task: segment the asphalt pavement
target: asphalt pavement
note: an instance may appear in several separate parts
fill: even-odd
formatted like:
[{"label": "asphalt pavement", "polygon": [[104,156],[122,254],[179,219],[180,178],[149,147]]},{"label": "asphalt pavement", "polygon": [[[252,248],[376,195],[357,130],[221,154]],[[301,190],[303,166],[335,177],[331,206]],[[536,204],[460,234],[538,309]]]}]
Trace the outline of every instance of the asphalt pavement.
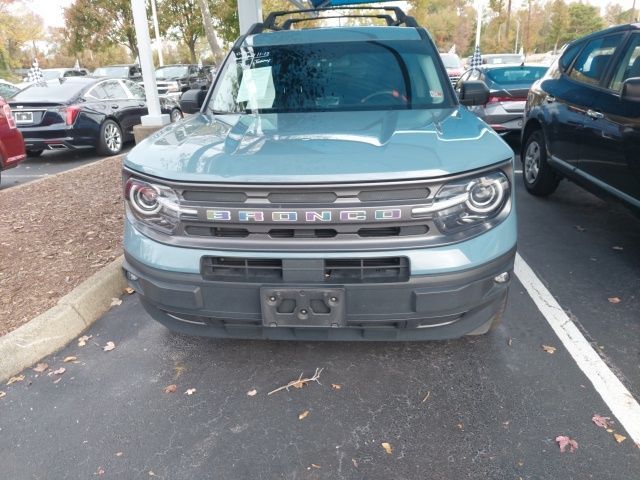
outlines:
[{"label": "asphalt pavement", "polygon": [[[87,331],[90,339],[83,348],[74,343],[45,361],[53,368],[66,367],[65,373],[49,375],[26,371],[24,381],[1,387],[8,394],[0,400],[0,479],[87,479],[91,478],[236,479],[636,479],[640,471],[640,451],[558,337],[517,277],[513,283],[504,323],[491,335],[450,341],[415,343],[336,343],[241,341],[196,338],[172,334],[145,315],[135,294],[125,298]],[[640,250],[640,220],[616,205],[606,203],[565,181],[550,199],[537,199],[525,193],[519,175],[516,180],[520,253],[605,362],[636,399],[640,399]],[[272,390],[303,374],[308,377],[321,367],[320,383],[267,395]],[[578,451],[561,453],[555,440],[561,434],[577,440]],[[612,418],[611,433],[591,422],[594,413]],[[111,340],[116,348],[110,352],[102,349]],[[176,393],[165,393],[165,387],[176,384]],[[555,353],[544,352],[542,345],[555,347]],[[614,433],[628,437],[619,444]],[[76,355],[77,363],[62,360]]]},{"label": "asphalt pavement", "polygon": [[[91,163],[104,158],[92,150],[72,150],[44,151],[40,157],[26,159],[17,166],[13,168],[0,172],[1,177],[0,182],[0,190],[10,188],[14,186],[27,183],[31,181],[75,168]],[[128,144],[123,149],[124,154],[133,147],[133,144]]]}]

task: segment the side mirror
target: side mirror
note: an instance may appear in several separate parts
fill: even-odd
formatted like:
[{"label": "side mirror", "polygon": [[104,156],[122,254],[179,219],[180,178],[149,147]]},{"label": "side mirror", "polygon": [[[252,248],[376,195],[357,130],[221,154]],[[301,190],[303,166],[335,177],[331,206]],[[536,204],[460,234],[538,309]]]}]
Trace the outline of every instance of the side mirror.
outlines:
[{"label": "side mirror", "polygon": [[180,98],[180,104],[181,110],[185,113],[193,114],[199,112],[203,104],[206,97],[207,92],[205,90],[197,89],[191,89],[183,93]]},{"label": "side mirror", "polygon": [[625,101],[629,101],[640,102],[640,77],[632,77],[634,78],[629,78],[623,82],[622,86],[621,95],[621,100]]},{"label": "side mirror", "polygon": [[477,80],[469,80],[461,83],[460,82],[458,95],[460,103],[467,106],[484,105],[489,101],[490,92],[487,86],[483,81]]}]

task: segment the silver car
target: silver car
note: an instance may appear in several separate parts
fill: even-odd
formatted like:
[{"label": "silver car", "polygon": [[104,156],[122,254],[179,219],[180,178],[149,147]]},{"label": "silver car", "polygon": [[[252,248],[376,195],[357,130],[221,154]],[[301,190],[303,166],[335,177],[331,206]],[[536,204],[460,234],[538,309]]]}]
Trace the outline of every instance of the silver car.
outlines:
[{"label": "silver car", "polygon": [[479,80],[485,83],[490,93],[489,100],[486,104],[467,107],[482,119],[501,135],[520,132],[522,127],[524,108],[529,89],[533,83],[544,75],[548,67],[541,64],[523,64],[505,65],[501,64],[483,65],[467,71],[461,76],[455,86],[456,92],[460,93],[461,85],[465,82],[471,80]]}]

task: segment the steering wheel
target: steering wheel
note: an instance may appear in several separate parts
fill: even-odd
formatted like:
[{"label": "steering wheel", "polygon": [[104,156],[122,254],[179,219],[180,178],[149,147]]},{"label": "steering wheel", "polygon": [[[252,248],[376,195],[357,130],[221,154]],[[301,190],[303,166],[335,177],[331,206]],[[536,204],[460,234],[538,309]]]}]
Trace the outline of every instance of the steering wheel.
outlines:
[{"label": "steering wheel", "polygon": [[405,96],[401,94],[396,90],[385,90],[381,91],[375,92],[361,99],[360,103],[367,103],[372,99],[379,96],[383,96],[383,95],[392,97],[395,100],[406,104],[408,100]]}]

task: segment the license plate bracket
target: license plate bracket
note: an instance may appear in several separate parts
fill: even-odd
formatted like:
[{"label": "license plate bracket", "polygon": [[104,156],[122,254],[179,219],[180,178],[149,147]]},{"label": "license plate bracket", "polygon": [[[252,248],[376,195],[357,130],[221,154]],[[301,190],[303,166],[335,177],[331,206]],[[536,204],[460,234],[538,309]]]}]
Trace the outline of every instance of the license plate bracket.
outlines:
[{"label": "license plate bracket", "polygon": [[33,112],[18,112],[14,111],[13,113],[16,124],[24,124],[33,123]]},{"label": "license plate bracket", "polygon": [[261,302],[263,326],[268,327],[340,327],[344,325],[345,300],[345,288],[295,288],[261,287]]}]

